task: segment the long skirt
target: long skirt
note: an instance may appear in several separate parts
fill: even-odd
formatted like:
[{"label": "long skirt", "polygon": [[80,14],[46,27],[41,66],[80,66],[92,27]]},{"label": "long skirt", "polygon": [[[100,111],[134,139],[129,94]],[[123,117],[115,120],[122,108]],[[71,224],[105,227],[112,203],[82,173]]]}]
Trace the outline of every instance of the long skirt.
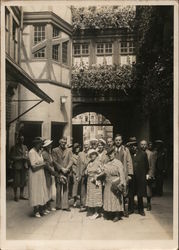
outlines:
[{"label": "long skirt", "polygon": [[120,197],[117,197],[111,190],[111,183],[112,179],[116,179],[116,176],[112,177],[110,179],[106,180],[105,184],[104,193],[104,203],[103,207],[105,211],[110,212],[117,212],[124,211],[123,200],[122,194]]},{"label": "long skirt", "polygon": [[49,198],[46,182],[45,174],[43,169],[40,169],[40,170],[36,172],[32,172],[32,171],[33,170],[29,169],[29,200],[30,206],[32,206],[45,205]]},{"label": "long skirt", "polygon": [[101,207],[102,205],[102,186],[101,182],[99,182],[99,186],[96,186],[93,182],[92,184],[91,179],[92,178],[88,177],[87,185],[87,189],[86,204],[87,207]]}]

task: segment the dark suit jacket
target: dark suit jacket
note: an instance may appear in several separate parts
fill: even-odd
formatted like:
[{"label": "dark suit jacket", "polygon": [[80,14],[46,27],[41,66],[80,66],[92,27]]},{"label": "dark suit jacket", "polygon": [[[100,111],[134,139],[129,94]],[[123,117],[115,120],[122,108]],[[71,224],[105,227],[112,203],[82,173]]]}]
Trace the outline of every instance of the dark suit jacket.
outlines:
[{"label": "dark suit jacket", "polygon": [[144,151],[138,150],[136,154],[137,155],[132,155],[133,164],[134,168],[134,184],[135,194],[137,194],[139,196],[146,196],[146,184],[147,184],[146,180],[146,176],[149,170],[149,165],[147,155]]}]

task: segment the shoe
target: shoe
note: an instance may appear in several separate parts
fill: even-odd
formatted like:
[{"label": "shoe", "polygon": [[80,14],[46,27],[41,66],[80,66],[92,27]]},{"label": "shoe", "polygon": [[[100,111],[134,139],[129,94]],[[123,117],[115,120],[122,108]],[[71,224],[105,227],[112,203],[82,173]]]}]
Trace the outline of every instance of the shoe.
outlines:
[{"label": "shoe", "polygon": [[126,210],[124,213],[124,217],[127,217],[128,219],[129,215],[129,214]]},{"label": "shoe", "polygon": [[61,210],[61,208],[57,207],[56,206],[56,210]]},{"label": "shoe", "polygon": [[14,197],[14,201],[18,202],[20,200],[16,197]]},{"label": "shoe", "polygon": [[74,208],[78,207],[77,206],[76,201],[73,205]]},{"label": "shoe", "polygon": [[85,208],[80,208],[79,212],[86,212],[88,210]]},{"label": "shoe", "polygon": [[148,204],[147,207],[147,211],[151,211],[151,204]]},{"label": "shoe", "polygon": [[39,212],[38,212],[33,215],[37,218],[41,218],[41,216]]},{"label": "shoe", "polygon": [[113,222],[115,222],[119,221],[119,217],[117,215],[115,218],[114,216]]},{"label": "shoe", "polygon": [[45,213],[49,214],[51,212],[47,209],[46,208]]},{"label": "shoe", "polygon": [[139,213],[141,216],[145,216],[145,212],[142,210],[143,211],[139,211]]},{"label": "shoe", "polygon": [[27,200],[29,199],[22,196],[20,196],[20,199],[23,200]]},{"label": "shoe", "polygon": [[96,213],[91,216],[90,217],[91,220],[94,220],[100,217],[101,216],[97,213]]},{"label": "shoe", "polygon": [[69,208],[66,209],[61,209],[68,212],[69,212],[72,210]]},{"label": "shoe", "polygon": [[52,206],[51,211],[56,211],[57,209],[53,207]]}]

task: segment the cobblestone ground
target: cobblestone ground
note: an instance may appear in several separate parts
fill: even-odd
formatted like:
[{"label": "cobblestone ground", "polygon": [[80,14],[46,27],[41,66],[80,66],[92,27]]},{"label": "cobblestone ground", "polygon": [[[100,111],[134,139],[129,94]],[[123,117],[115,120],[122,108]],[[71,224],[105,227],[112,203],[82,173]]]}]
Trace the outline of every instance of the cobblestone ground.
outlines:
[{"label": "cobblestone ground", "polygon": [[51,212],[50,214],[39,219],[32,217],[32,210],[29,206],[28,201],[21,200],[18,202],[13,201],[13,195],[11,187],[7,189],[7,240],[23,240],[36,239],[40,240],[44,239],[49,240],[101,240],[146,240],[167,240],[172,239],[172,211],[173,207],[172,188],[167,185],[163,197],[153,197],[152,204],[152,211],[147,212],[145,218],[137,214],[133,214],[129,217],[115,223],[111,221],[107,221],[102,218],[97,219],[93,221],[86,217],[86,213],[79,213],[79,208],[71,208],[71,212],[60,211]]}]

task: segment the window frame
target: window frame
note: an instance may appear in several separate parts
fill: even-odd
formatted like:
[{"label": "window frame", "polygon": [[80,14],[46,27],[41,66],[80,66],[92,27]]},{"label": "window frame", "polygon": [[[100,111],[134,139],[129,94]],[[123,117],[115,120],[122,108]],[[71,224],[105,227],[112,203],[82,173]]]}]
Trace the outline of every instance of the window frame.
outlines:
[{"label": "window frame", "polygon": [[[69,40],[62,42],[61,45],[62,43],[61,48],[61,63],[64,65],[69,66],[69,54],[68,56],[69,48]],[[66,56],[66,61],[64,61],[64,50],[63,52],[64,47],[62,46],[65,44],[67,44],[66,49],[66,53],[65,58]]]},{"label": "window frame", "polygon": [[[119,50],[121,56],[122,55],[135,55],[135,44],[133,40],[123,40],[125,41],[120,41],[119,43],[120,47],[119,45],[120,49],[120,52]],[[122,43],[126,43],[128,45],[124,47],[121,46]],[[124,49],[125,47],[126,51],[121,51],[123,47]],[[130,43],[134,44],[132,45],[134,46],[130,46]],[[129,50],[132,48],[132,51]]]},{"label": "window frame", "polygon": [[[74,58],[81,58],[79,59],[83,61],[83,58],[88,58],[88,65],[90,61],[90,43],[88,42],[77,42],[73,44],[73,65],[75,65],[74,62]],[[79,49],[78,49],[80,53],[76,54],[75,53],[75,46],[79,46]],[[83,53],[84,49],[83,50],[83,46],[87,46],[87,53]]]},{"label": "window frame", "polygon": [[[109,65],[113,65],[113,62],[114,58],[113,60],[114,48],[114,42],[112,41],[105,41],[103,42],[96,42],[95,50],[96,60],[96,64],[98,64],[97,62],[97,58],[101,57],[105,58],[109,56],[111,56],[112,62],[111,64],[106,64]],[[98,52],[98,45],[104,45],[100,47],[103,47],[103,52]],[[109,52],[105,51],[110,48],[107,48],[107,45],[111,45],[111,51]]]},{"label": "window frame", "polygon": [[[34,27],[33,37],[33,45],[35,45],[45,40],[46,38],[46,31],[45,26],[47,25],[43,24],[38,25],[40,24],[36,24],[32,26]],[[43,37],[42,34],[40,35],[42,36],[37,36],[34,34],[37,33],[39,35],[38,33],[40,33],[40,32],[45,34],[44,35]],[[37,30],[37,31],[34,29],[39,28],[41,28],[40,27],[45,29],[43,30],[39,30],[41,31]],[[37,38],[38,38],[37,41],[35,41],[36,36]],[[42,38],[40,39],[39,40],[40,37]]]},{"label": "window frame", "polygon": [[[61,46],[60,45],[62,44],[55,44],[57,45],[52,45],[52,60],[57,61],[55,62],[60,62],[60,50]],[[56,54],[57,56],[57,58],[55,58],[54,53],[54,51],[55,53],[54,48],[57,48]]]}]

